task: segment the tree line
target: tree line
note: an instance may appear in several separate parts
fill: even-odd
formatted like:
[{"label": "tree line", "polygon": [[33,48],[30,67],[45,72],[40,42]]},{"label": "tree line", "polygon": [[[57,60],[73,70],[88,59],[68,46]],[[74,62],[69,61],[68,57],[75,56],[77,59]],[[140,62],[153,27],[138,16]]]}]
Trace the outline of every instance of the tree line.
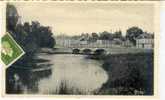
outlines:
[{"label": "tree line", "polygon": [[123,41],[126,40],[128,40],[134,44],[132,45],[136,45],[136,38],[142,34],[144,33],[149,34],[148,32],[145,32],[140,28],[136,26],[134,26],[129,28],[126,30],[126,34],[124,37],[122,31],[120,30],[114,32],[110,32],[106,31],[100,32],[98,33],[94,32],[90,34],[91,33],[83,33],[80,35],[72,36],[73,39],[78,39],[82,37],[83,37],[82,40],[86,40],[92,42],[96,42],[98,40],[110,40],[110,41],[115,39],[119,39]]},{"label": "tree line", "polygon": [[34,52],[38,49],[44,47],[53,48],[55,44],[55,39],[53,38],[53,34],[51,30],[51,27],[47,26],[45,26],[41,25],[38,21],[32,21],[31,24],[28,22],[22,23],[19,18],[19,15],[15,6],[8,4],[7,7],[6,18],[7,30],[24,50],[26,52]]},{"label": "tree line", "polygon": [[49,26],[45,26],[41,25],[38,21],[32,21],[31,23],[27,22],[22,23],[20,20],[19,15],[15,6],[13,5],[7,4],[6,13],[6,26],[7,32],[9,32],[16,41],[23,49],[25,51],[25,55],[24,55],[13,65],[18,64],[23,64],[23,65],[32,63],[33,64],[30,66],[34,66],[34,63],[31,62],[34,61],[33,58],[36,53],[37,52],[41,49],[39,48],[53,48],[56,43],[54,37],[53,39],[53,34],[50,27]]}]

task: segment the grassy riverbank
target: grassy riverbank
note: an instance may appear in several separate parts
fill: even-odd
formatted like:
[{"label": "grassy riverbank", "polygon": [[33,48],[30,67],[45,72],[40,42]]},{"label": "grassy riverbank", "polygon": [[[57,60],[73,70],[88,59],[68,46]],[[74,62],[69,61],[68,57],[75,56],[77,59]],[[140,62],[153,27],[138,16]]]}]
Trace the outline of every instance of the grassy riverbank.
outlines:
[{"label": "grassy riverbank", "polygon": [[105,95],[109,94],[112,95],[152,95],[153,93],[153,53],[149,52],[151,53],[145,53],[127,54],[117,54],[109,55],[95,56],[93,57],[94,59],[103,60],[103,63],[104,62],[102,66],[107,72],[109,76],[109,77],[108,81],[104,84],[103,85],[99,92],[95,94],[101,94]]},{"label": "grassy riverbank", "polygon": [[128,53],[124,53],[118,54],[120,53],[112,54],[108,54],[108,55],[99,53],[101,54],[96,54],[88,55],[87,59],[94,59],[103,61],[103,63],[102,67],[107,73],[109,77],[108,81],[104,84],[103,85],[100,90],[95,93],[95,94],[108,95],[152,95],[153,93],[153,75],[154,77],[153,70],[153,51],[147,51],[149,52],[144,52]]}]

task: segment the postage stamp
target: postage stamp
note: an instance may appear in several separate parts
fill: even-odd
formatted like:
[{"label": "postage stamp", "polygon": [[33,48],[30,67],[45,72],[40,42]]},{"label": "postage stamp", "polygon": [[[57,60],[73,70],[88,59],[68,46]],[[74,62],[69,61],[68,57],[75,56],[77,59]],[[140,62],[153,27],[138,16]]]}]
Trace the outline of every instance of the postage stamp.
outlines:
[{"label": "postage stamp", "polygon": [[18,58],[24,54],[23,50],[21,49],[23,48],[20,48],[13,38],[8,34],[7,34],[3,36],[1,42],[1,58],[5,65],[8,66],[9,66],[13,63],[15,63],[13,62],[17,60],[17,58]]},{"label": "postage stamp", "polygon": [[5,13],[6,31],[8,34],[4,35],[1,40],[1,59],[4,63],[4,66],[8,66],[4,71],[3,77],[5,78],[3,94],[6,95],[19,95],[33,96],[34,94],[40,96],[44,95],[51,96],[99,96],[133,96],[144,97],[142,96],[155,97],[158,95],[157,88],[157,71],[158,65],[157,61],[159,42],[158,44],[159,30],[159,1],[130,1],[126,2],[112,1],[101,2],[87,1],[67,1],[53,2],[39,1],[41,2],[26,1],[22,2],[16,1],[14,2],[5,2]]}]

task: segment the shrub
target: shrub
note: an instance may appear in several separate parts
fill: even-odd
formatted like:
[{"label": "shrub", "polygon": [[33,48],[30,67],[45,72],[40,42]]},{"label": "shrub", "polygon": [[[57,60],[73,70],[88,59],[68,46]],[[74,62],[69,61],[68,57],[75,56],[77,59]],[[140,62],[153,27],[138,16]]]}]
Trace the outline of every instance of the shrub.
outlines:
[{"label": "shrub", "polygon": [[[136,94],[133,92],[137,91],[141,91],[146,95],[152,95],[153,93],[153,53],[139,53],[137,54],[124,54],[110,55],[106,56],[106,57],[104,60],[103,68],[106,70],[109,76],[109,78],[108,82],[103,85],[102,89],[105,91],[106,89],[123,87],[123,89],[119,89],[118,93],[121,95],[122,94],[131,94],[129,93]],[[126,92],[127,91],[129,92]]]}]

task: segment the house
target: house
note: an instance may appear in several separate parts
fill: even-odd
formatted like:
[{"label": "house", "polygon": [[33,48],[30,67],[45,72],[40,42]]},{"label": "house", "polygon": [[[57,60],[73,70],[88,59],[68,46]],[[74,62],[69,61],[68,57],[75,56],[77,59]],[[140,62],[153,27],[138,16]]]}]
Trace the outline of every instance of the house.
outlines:
[{"label": "house", "polygon": [[154,38],[153,34],[145,33],[142,34],[136,38],[136,47],[139,48],[149,49],[153,49],[154,45]]},{"label": "house", "polygon": [[123,40],[122,45],[125,47],[132,47],[133,45],[132,41],[131,43],[130,40],[126,39],[127,40]]},{"label": "house", "polygon": [[86,40],[80,40],[79,43],[81,45],[87,45],[88,43],[88,41]]},{"label": "house", "polygon": [[103,40],[98,40],[97,39],[96,44],[101,45],[103,44]]},{"label": "house", "polygon": [[72,42],[70,38],[69,38],[65,36],[62,35],[54,37],[56,38],[56,46],[59,47],[57,46],[62,47],[70,47],[71,43]]},{"label": "house", "polygon": [[114,38],[113,40],[113,44],[116,45],[121,45],[123,41],[119,38]]},{"label": "house", "polygon": [[82,45],[87,45],[88,43],[88,38],[84,35],[82,35],[79,40],[79,44]]}]

